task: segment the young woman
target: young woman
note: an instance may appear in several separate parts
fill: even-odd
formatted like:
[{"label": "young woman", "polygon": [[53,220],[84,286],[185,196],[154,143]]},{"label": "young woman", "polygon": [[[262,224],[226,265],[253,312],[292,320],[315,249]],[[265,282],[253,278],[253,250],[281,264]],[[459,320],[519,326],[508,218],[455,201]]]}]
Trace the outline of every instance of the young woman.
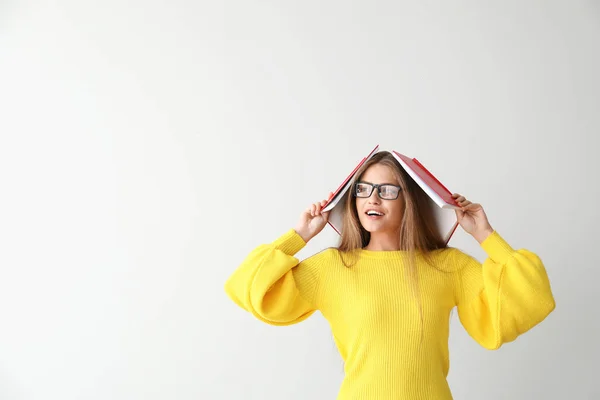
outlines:
[{"label": "young woman", "polygon": [[460,321],[471,337],[486,349],[497,349],[504,343],[512,341],[542,321],[556,307],[546,271],[540,257],[525,249],[514,250],[491,226],[481,205],[472,203],[459,194],[453,194],[462,209],[455,212],[460,226],[477,240],[488,256],[483,264],[456,248],[447,247],[434,229],[426,195],[389,152],[378,152],[358,172],[346,199],[341,241],[338,247],[326,249],[300,262],[294,255],[325,227],[329,213],[320,212],[326,201],[313,204],[301,214],[297,225],[272,242],[255,248],[227,280],[224,290],[234,302],[260,320],[273,325],[289,325],[302,321],[318,310],[328,320],[338,349],[344,361],[345,376],[337,399],[425,399],[446,400],[453,399],[446,379],[449,369],[448,343],[450,312],[456,306]]}]

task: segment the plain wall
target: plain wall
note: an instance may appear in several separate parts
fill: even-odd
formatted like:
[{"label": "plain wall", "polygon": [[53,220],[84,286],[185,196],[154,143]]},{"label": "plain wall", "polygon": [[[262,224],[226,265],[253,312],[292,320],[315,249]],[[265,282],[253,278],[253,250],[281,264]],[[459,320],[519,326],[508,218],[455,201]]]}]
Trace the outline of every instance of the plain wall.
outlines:
[{"label": "plain wall", "polygon": [[[257,321],[225,297],[224,282],[254,246],[272,241],[294,226],[302,210],[332,190],[376,143],[419,159],[451,189],[484,206],[491,223],[514,247],[534,250],[545,262],[557,302],[556,310],[539,326],[496,352],[482,349],[466,333],[455,316],[451,322],[449,381],[456,399],[600,399],[600,359],[598,212],[600,101],[600,6],[595,1],[413,2],[383,1],[361,2],[128,1],[6,1],[0,2],[0,398],[8,400],[335,399],[344,371],[326,320],[319,314],[291,327],[272,327]],[[301,259],[338,242],[335,232],[329,226],[297,255]],[[474,239],[460,229],[450,243],[483,261],[485,255]]]}]

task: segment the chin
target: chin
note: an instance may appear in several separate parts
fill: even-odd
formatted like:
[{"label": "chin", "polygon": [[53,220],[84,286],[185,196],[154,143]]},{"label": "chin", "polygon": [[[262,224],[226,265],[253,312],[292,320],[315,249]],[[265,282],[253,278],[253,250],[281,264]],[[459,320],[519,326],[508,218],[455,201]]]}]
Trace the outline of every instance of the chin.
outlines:
[{"label": "chin", "polygon": [[382,224],[377,222],[371,221],[361,221],[361,223],[364,229],[369,232],[372,233],[376,232],[380,232],[389,230],[387,224]]},{"label": "chin", "polygon": [[365,220],[359,219],[361,224],[364,229],[370,233],[383,232],[393,232],[399,230],[400,222],[396,223],[396,221],[377,221]]}]

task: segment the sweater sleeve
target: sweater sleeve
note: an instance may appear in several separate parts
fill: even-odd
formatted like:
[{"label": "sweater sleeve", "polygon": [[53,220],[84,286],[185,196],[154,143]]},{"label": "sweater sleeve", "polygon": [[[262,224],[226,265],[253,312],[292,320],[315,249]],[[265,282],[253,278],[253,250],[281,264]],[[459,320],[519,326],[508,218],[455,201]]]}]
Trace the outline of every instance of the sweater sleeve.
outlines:
[{"label": "sweater sleeve", "polygon": [[319,306],[315,300],[320,278],[320,253],[300,262],[294,255],[306,245],[302,238],[295,230],[291,229],[271,243],[258,246],[252,251],[247,256],[227,280],[225,284],[225,292],[237,305],[254,315],[258,319],[269,324],[277,326],[291,325],[303,321],[315,312]]},{"label": "sweater sleeve", "polygon": [[471,256],[459,251],[456,252],[457,274],[458,281],[456,297],[459,320],[470,336],[485,348],[492,350],[498,349],[505,343],[512,341],[544,320],[555,309],[555,302],[546,270],[540,258],[532,252],[525,249],[515,250],[495,231],[480,244],[487,254],[487,259],[481,264]]}]

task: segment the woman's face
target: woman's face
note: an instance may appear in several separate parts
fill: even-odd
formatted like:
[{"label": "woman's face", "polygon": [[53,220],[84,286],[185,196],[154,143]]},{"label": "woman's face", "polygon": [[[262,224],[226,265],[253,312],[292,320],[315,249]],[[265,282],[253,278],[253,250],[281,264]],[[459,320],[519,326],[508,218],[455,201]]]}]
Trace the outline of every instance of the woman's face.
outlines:
[{"label": "woman's face", "polygon": [[[358,215],[362,226],[369,232],[396,232],[400,227],[403,215],[404,203],[402,192],[400,191],[397,198],[393,200],[382,199],[379,195],[377,190],[373,189],[369,198],[359,197],[355,197]],[[400,186],[399,182],[395,177],[390,168],[381,164],[374,164],[366,170],[359,181],[374,184],[389,184]],[[389,195],[394,195],[397,189],[389,187],[383,191],[385,191],[382,197],[385,197],[385,193]],[[374,211],[383,215],[377,216],[370,216],[366,214],[370,211]],[[369,187],[365,186],[361,193],[368,193]]]}]

